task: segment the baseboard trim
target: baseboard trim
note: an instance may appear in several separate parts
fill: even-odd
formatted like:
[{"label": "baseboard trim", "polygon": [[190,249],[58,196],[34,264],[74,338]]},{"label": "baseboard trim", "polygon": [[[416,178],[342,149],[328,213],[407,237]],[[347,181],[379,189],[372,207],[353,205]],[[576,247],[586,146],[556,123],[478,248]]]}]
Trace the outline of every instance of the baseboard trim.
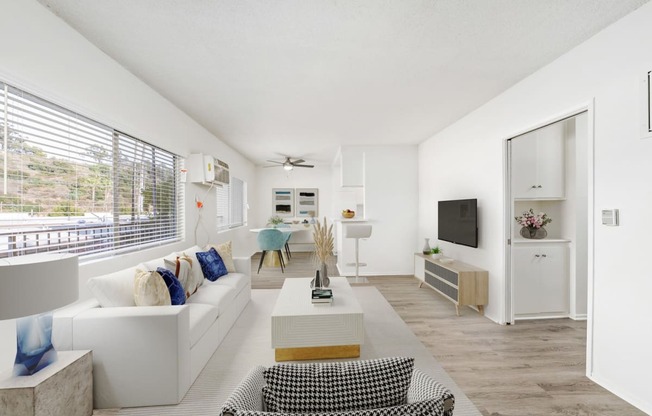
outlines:
[{"label": "baseboard trim", "polygon": [[628,403],[642,411],[648,414],[652,414],[652,402],[645,402],[645,400],[637,397],[633,397],[626,392],[624,392],[619,388],[617,387],[611,382],[594,374],[589,376],[587,373],[587,377],[597,384],[601,386]]}]

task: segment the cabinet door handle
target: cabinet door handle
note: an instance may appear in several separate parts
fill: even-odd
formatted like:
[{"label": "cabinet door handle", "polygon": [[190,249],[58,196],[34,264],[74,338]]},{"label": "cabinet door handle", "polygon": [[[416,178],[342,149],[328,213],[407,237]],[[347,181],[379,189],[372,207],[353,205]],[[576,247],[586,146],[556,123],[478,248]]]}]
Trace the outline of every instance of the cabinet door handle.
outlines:
[{"label": "cabinet door handle", "polygon": [[541,256],[539,254],[535,254],[535,258],[536,256],[537,258]]},{"label": "cabinet door handle", "polygon": [[545,258],[546,257],[548,256],[545,254],[540,255]]},{"label": "cabinet door handle", "polygon": [[531,187],[532,189],[536,189],[538,187],[536,185],[532,185]]},{"label": "cabinet door handle", "polygon": [[538,185],[537,188],[542,188],[542,186],[540,185]]}]

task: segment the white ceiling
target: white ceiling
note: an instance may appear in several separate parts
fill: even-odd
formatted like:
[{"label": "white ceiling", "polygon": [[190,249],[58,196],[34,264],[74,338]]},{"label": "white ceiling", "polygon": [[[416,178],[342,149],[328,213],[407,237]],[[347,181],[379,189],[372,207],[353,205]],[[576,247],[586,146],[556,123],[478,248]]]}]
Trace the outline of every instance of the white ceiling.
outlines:
[{"label": "white ceiling", "polygon": [[38,0],[80,33],[218,137],[259,165],[281,154],[304,157],[309,163],[330,164],[340,144],[418,144],[638,7],[648,0],[216,0]]}]

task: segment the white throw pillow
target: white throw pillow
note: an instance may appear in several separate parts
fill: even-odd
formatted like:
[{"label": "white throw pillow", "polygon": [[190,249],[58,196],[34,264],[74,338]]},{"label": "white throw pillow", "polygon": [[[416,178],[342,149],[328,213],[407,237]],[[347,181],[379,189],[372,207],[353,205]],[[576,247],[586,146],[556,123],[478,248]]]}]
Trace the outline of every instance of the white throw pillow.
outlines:
[{"label": "white throw pillow", "polygon": [[191,273],[195,282],[197,288],[202,285],[204,281],[204,277],[200,266],[195,253],[203,251],[199,246],[194,246],[182,252],[176,253],[178,257],[182,257],[186,256],[192,259],[192,268]]},{"label": "white throw pillow", "polygon": [[197,284],[192,273],[192,268],[193,262],[191,257],[187,256],[175,256],[174,257],[166,258],[164,260],[166,268],[174,273],[182,285],[186,294],[186,298],[189,298],[197,289]]},{"label": "white throw pillow", "polygon": [[220,244],[208,244],[205,249],[206,250],[210,249],[211,247],[216,249],[216,250],[222,259],[226,268],[228,273],[235,273],[236,269],[233,261],[232,250],[232,244],[230,240],[228,242]]},{"label": "white throw pillow", "polygon": [[162,276],[157,271],[150,271],[136,270],[135,274],[133,294],[134,301],[137,306],[160,306],[171,305],[171,299],[169,290]]},{"label": "white throw pillow", "polygon": [[136,266],[116,272],[91,278],[87,281],[87,287],[100,304],[101,307],[112,307],[135,306],[134,297],[134,275]]}]

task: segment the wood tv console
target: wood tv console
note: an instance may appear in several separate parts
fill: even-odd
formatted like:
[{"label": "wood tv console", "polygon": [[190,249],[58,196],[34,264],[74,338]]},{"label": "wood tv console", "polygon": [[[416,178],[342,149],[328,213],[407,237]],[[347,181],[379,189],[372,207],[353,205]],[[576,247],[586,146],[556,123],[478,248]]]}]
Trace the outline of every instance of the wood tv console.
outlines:
[{"label": "wood tv console", "polygon": [[484,306],[488,301],[488,271],[457,261],[445,264],[427,255],[415,252],[415,276],[421,280],[420,287],[425,283],[432,288],[453,302],[456,308],[456,313],[459,317],[459,305],[473,305],[477,307],[480,314],[484,315]]}]

